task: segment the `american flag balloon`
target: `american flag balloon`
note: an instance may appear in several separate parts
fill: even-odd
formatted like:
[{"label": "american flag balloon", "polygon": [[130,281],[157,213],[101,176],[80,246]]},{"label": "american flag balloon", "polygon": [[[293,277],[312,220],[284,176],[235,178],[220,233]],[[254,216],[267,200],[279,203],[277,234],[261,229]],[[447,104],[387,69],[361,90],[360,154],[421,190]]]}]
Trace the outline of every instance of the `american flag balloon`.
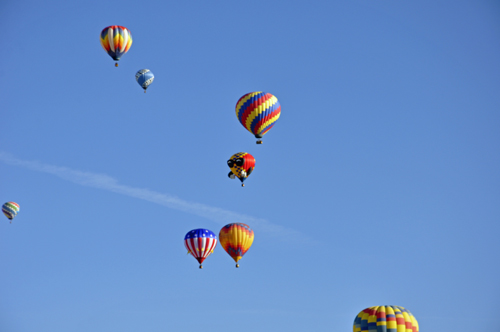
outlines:
[{"label": "american flag balloon", "polygon": [[200,269],[202,268],[202,264],[205,259],[212,253],[216,246],[217,242],[217,236],[211,231],[207,229],[200,229],[202,228],[189,231],[186,235],[184,239],[184,243],[186,248],[191,255],[196,258],[200,265]]}]

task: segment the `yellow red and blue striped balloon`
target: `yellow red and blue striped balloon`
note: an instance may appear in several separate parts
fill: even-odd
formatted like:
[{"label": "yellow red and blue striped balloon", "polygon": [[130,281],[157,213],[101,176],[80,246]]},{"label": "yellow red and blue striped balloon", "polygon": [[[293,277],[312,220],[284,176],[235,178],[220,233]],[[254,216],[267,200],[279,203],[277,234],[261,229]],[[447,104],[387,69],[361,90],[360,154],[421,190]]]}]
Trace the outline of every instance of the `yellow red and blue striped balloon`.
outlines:
[{"label": "yellow red and blue striped balloon", "polygon": [[281,108],[279,101],[274,95],[260,91],[245,94],[239,99],[236,105],[236,115],[241,124],[250,132],[255,135],[256,138],[261,139],[274,125],[280,116]]},{"label": "yellow red and blue striped balloon", "polygon": [[356,316],[353,327],[353,332],[419,332],[419,326],[416,319],[409,310],[399,306],[374,306],[365,309]]},{"label": "yellow red and blue striped balloon", "polygon": [[[236,263],[239,261],[252,245],[254,238],[254,233],[252,229],[247,225],[242,223],[233,223],[226,225],[220,230],[219,237],[219,241],[221,245],[228,254],[233,258]],[[236,267],[239,267],[239,264],[236,264]]]},{"label": "yellow red and blue striped balloon", "polygon": [[[127,53],[130,48],[132,44],[132,37],[130,31],[126,28],[122,26],[112,25],[114,26],[109,26],[103,29],[100,35],[100,41],[103,48],[115,61],[119,61],[122,56]],[[114,66],[118,66],[117,62]]]}]

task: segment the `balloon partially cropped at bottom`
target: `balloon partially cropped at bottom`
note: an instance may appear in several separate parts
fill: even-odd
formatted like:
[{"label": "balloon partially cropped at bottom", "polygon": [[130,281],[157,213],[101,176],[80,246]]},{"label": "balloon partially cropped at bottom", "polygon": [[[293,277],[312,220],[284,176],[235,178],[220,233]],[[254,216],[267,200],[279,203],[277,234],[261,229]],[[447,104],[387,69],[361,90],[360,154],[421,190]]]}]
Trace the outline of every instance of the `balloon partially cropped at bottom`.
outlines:
[{"label": "balloon partially cropped at bottom", "polygon": [[362,310],[355,318],[353,326],[353,332],[419,332],[419,328],[417,320],[409,310],[399,306],[374,306]]}]

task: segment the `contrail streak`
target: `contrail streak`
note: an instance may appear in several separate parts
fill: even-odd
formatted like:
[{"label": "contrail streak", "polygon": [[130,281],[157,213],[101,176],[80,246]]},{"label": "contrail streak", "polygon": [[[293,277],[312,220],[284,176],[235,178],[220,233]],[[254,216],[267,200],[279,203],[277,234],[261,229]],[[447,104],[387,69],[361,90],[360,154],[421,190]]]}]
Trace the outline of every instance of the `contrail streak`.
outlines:
[{"label": "contrail streak", "polygon": [[105,174],[100,174],[81,171],[63,167],[44,164],[37,161],[27,161],[18,159],[4,152],[0,152],[0,160],[6,164],[14,166],[18,166],[39,172],[51,174],[60,178],[83,186],[96,188],[140,199],[154,203],[173,209],[196,215],[210,220],[218,224],[223,225],[229,223],[239,222],[249,224],[252,228],[269,233],[277,233],[288,236],[295,235],[302,238],[297,231],[273,224],[264,219],[257,218],[250,216],[203,204],[186,201],[172,195],[162,193],[143,188],[136,188],[121,184],[115,179]]}]

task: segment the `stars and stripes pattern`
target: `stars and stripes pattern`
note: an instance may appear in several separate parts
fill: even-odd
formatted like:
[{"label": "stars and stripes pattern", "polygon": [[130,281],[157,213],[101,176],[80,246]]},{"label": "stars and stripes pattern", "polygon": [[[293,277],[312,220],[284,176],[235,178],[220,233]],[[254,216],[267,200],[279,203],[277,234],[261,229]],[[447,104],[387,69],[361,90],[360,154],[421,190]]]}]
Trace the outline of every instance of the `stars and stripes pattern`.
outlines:
[{"label": "stars and stripes pattern", "polygon": [[353,332],[397,332],[401,331],[408,332],[419,332],[418,322],[408,309],[398,306],[374,306],[363,310],[357,316],[354,321]]},{"label": "stars and stripes pattern", "polygon": [[274,95],[260,91],[259,91],[246,94],[239,99],[236,105],[236,115],[241,124],[250,132],[255,135],[255,137],[260,138],[272,128],[277,120],[280,116],[281,108],[279,101]]},{"label": "stars and stripes pattern", "polygon": [[185,246],[189,253],[194,257],[195,257],[200,264],[201,265],[206,258],[212,253],[216,246],[217,242],[217,237],[211,230],[201,228],[192,230],[186,234],[184,241]]},{"label": "stars and stripes pattern", "polygon": [[118,61],[130,48],[132,44],[132,37],[130,31],[126,28],[122,26],[115,25],[109,26],[103,29],[100,35],[100,41],[103,48],[115,61]]},{"label": "stars and stripes pattern", "polygon": [[17,203],[13,202],[5,202],[2,207],[2,211],[6,217],[10,220],[11,220],[16,216],[20,209],[19,205]]}]

